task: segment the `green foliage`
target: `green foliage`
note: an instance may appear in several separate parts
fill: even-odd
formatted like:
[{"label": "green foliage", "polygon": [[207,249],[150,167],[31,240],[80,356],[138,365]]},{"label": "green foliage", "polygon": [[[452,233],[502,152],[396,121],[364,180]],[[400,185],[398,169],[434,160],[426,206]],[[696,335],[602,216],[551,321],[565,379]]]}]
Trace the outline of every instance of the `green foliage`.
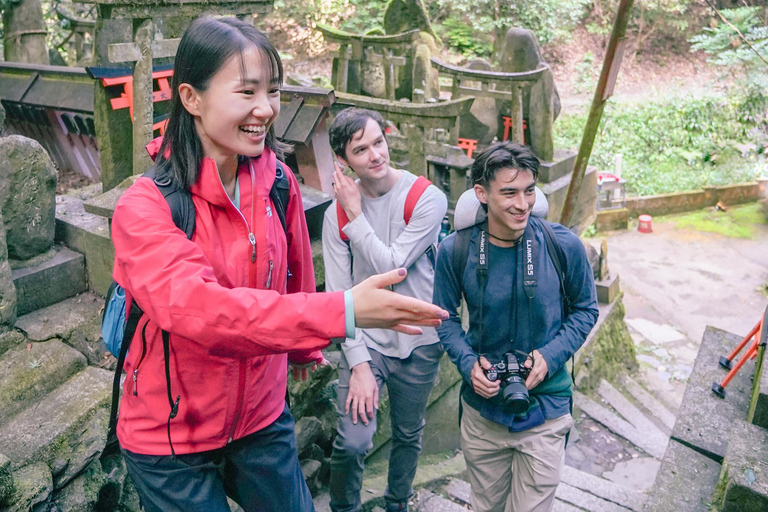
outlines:
[{"label": "green foliage", "polygon": [[[690,39],[691,45],[691,51],[703,51],[709,55],[708,61],[722,68],[725,73],[734,74],[742,74],[750,78],[755,78],[765,73],[756,73],[764,70],[766,65],[748,45],[744,43],[738,34],[732,27],[718,19],[713,18],[708,27],[704,27],[701,32]],[[759,14],[760,9],[756,7],[742,7],[733,9],[725,9],[720,12],[732,25],[738,29],[755,50],[768,60],[768,26],[764,26]]]},{"label": "green foliage", "polygon": [[[627,192],[632,195],[648,195],[698,189],[703,187],[749,181],[766,174],[765,152],[768,145],[768,123],[766,119],[768,96],[756,90],[749,94],[739,94],[729,97],[687,98],[673,99],[663,103],[647,103],[635,106],[609,104],[605,110],[592,152],[590,163],[602,170],[613,170],[615,155],[622,154],[624,163],[623,176],[627,181]],[[586,121],[586,115],[562,116],[555,125],[555,145],[567,148],[578,148]]]},{"label": "green foliage", "polygon": [[496,48],[500,47],[507,30],[513,27],[521,27],[534,31],[542,44],[554,41],[567,40],[572,30],[585,14],[585,8],[591,0],[517,0],[512,2],[508,0],[437,0],[442,12],[463,21],[474,29],[476,34],[491,34],[502,41],[496,41]]},{"label": "green foliage", "polygon": [[451,47],[469,59],[476,57],[489,57],[492,52],[492,46],[490,41],[482,34],[476,34],[473,27],[456,18],[450,17],[441,24],[438,30],[438,35]]},{"label": "green foliage", "polygon": [[592,52],[587,52],[581,60],[574,65],[575,72],[574,88],[577,93],[583,93],[595,90],[598,77],[598,69],[595,63],[595,58]]}]

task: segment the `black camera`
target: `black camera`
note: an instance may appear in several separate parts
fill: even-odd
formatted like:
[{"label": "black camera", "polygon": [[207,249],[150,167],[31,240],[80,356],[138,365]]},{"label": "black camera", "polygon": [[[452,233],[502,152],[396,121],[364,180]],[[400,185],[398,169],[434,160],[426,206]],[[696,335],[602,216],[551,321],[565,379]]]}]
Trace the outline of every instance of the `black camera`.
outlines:
[{"label": "black camera", "polygon": [[[484,370],[484,374],[489,381],[501,380],[502,388],[501,392],[504,404],[507,409],[516,414],[522,413],[528,410],[530,404],[529,393],[525,385],[525,382],[531,370],[520,363],[516,355],[512,352],[508,352],[502,355],[502,361],[492,365],[492,369]],[[522,353],[525,357],[524,361],[532,357]]]}]

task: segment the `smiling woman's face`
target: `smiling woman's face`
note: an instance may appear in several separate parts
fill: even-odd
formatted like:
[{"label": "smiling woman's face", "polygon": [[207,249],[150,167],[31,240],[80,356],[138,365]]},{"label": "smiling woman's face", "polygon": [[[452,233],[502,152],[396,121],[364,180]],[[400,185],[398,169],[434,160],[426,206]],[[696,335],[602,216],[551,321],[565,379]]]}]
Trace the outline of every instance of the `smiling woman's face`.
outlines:
[{"label": "smiling woman's face", "polygon": [[192,90],[184,106],[195,118],[195,126],[203,147],[204,156],[212,158],[220,164],[239,155],[255,157],[260,155],[264,149],[267,132],[280,112],[280,91],[276,73],[269,73],[270,60],[262,51],[252,46],[241,54],[234,55],[213,75],[205,91]]}]

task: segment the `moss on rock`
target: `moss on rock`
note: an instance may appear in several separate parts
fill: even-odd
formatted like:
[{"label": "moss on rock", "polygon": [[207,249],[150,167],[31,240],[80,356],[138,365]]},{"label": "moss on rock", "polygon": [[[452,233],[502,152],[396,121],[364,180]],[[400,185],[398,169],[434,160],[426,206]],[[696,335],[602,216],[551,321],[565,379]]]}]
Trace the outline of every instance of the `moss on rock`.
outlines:
[{"label": "moss on rock", "polygon": [[594,389],[602,378],[610,382],[619,374],[633,371],[638,368],[634,343],[624,322],[625,311],[621,297],[618,297],[612,306],[606,318],[599,323],[583,351],[577,358],[575,371],[579,388],[583,391],[588,391]]}]

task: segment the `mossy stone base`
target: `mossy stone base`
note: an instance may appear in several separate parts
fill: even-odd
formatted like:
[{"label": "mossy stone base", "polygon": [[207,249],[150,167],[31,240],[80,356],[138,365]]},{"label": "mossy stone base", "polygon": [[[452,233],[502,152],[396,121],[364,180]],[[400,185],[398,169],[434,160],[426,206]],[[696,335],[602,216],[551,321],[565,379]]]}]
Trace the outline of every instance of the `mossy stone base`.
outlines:
[{"label": "mossy stone base", "polygon": [[7,502],[10,506],[2,510],[9,512],[27,512],[31,510],[47,510],[46,504],[50,502],[51,495],[53,488],[52,475],[47,465],[43,463],[36,463],[20,469],[13,474],[14,486],[14,491]]},{"label": "mossy stone base", "polygon": [[732,426],[727,451],[724,459],[725,491],[721,511],[726,512],[762,512],[768,510],[768,469],[765,464],[768,459],[768,431],[745,421],[739,420]]},{"label": "mossy stone base", "polygon": [[600,317],[581,350],[575,356],[577,383],[580,390],[585,391],[594,389],[601,380],[614,381],[617,375],[624,373],[630,373],[638,368],[634,343],[624,322],[625,309],[620,295],[612,304],[600,307]]}]

